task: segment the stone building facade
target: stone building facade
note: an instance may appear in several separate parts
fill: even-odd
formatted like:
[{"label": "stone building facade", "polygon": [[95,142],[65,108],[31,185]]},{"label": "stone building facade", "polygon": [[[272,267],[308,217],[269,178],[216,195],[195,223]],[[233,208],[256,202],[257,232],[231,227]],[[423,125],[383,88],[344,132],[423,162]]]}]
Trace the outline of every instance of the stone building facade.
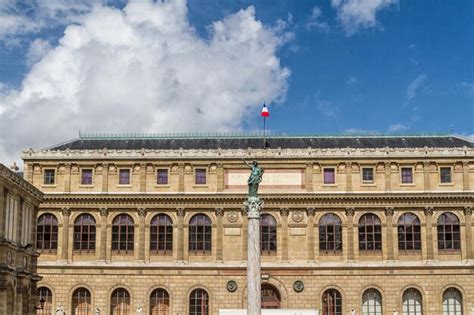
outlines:
[{"label": "stone building facade", "polygon": [[36,188],[2,164],[0,164],[0,289],[0,314],[19,315],[31,315],[36,313],[35,308],[40,306],[35,294],[37,282],[41,279],[36,272],[38,253],[35,246],[36,233],[35,229],[39,203],[43,200],[43,195],[40,190]]},{"label": "stone building facade", "polygon": [[261,225],[263,306],[270,308],[318,308],[323,315],[360,314],[471,314],[474,310],[474,252],[472,210],[474,203],[474,143],[453,136],[419,137],[269,137],[264,150],[261,138],[249,136],[170,137],[150,136],[97,136],[89,135],[43,150],[30,150],[23,153],[26,179],[46,194],[37,218],[37,240],[41,252],[38,269],[43,278],[38,286],[38,294],[48,302],[40,314],[49,314],[61,307],[69,314],[201,314],[217,314],[220,308],[246,308],[246,218],[241,208],[247,192],[246,180],[250,172],[241,159],[258,160],[265,173],[259,192],[264,201]]}]

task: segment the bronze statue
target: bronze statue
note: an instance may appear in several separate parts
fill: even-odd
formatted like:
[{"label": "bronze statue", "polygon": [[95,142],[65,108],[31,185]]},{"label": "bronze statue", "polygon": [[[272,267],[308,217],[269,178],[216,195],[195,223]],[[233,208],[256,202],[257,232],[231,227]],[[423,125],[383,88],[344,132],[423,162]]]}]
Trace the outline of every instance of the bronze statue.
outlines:
[{"label": "bronze statue", "polygon": [[246,161],[243,159],[244,163],[249,167],[251,168],[251,172],[249,177],[248,180],[249,191],[248,196],[251,197],[257,197],[258,188],[259,184],[262,180],[262,175],[263,177],[264,170],[262,169],[258,166],[258,161],[254,160],[251,165]]}]

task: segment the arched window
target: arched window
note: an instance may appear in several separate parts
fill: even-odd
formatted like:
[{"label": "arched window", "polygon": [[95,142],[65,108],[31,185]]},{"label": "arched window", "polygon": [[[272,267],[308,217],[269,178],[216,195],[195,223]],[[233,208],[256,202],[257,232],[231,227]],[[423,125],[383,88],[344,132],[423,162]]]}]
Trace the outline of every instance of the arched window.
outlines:
[{"label": "arched window", "polygon": [[208,315],[209,313],[209,298],[208,294],[205,290],[201,289],[196,289],[191,292],[189,304],[189,315]]},{"label": "arched window", "polygon": [[364,292],[362,300],[363,300],[362,309],[362,315],[382,315],[382,297],[379,291],[375,289],[369,289]]},{"label": "arched window", "polygon": [[133,252],[134,246],[134,221],[129,215],[125,214],[120,214],[115,217],[113,221],[112,234],[112,250],[121,253],[126,253]]},{"label": "arched window", "polygon": [[380,219],[374,214],[369,213],[362,216],[359,221],[359,251],[373,251],[382,249],[382,245],[381,224]]},{"label": "arched window", "polygon": [[129,292],[125,289],[123,288],[119,288],[114,290],[111,296],[111,315],[131,315],[130,300],[130,296]]},{"label": "arched window", "polygon": [[169,315],[170,313],[170,301],[168,292],[163,289],[159,288],[154,290],[151,294],[150,299],[150,315]]},{"label": "arched window", "polygon": [[337,215],[333,214],[326,214],[319,220],[319,243],[320,253],[337,252],[342,251],[342,224],[340,219]]},{"label": "arched window", "polygon": [[261,308],[264,309],[279,309],[281,306],[281,299],[280,294],[277,289],[273,286],[269,284],[262,284],[261,287]]},{"label": "arched window", "polygon": [[461,292],[455,288],[448,288],[443,294],[443,315],[462,315],[463,313],[463,300]]},{"label": "arched window", "polygon": [[277,232],[276,221],[272,215],[268,214],[262,214],[260,221],[260,239],[261,253],[265,255],[276,255],[277,251]]},{"label": "arched window", "polygon": [[40,216],[37,221],[37,248],[44,251],[49,252],[54,252],[57,250],[58,234],[58,222],[56,217],[53,214],[47,213]]},{"label": "arched window", "polygon": [[206,215],[202,214],[196,214],[191,218],[189,226],[189,253],[196,255],[202,254],[207,255],[211,255],[212,235],[212,226],[211,221]]},{"label": "arched window", "polygon": [[399,218],[397,227],[398,231],[398,247],[400,251],[421,250],[421,228],[420,221],[417,216],[411,213],[405,213]]},{"label": "arched window", "polygon": [[171,255],[173,250],[173,224],[171,219],[168,215],[164,214],[158,214],[153,218],[151,222],[150,235],[150,251],[155,254],[167,255]]},{"label": "arched window", "polygon": [[458,217],[452,213],[447,212],[440,215],[437,222],[438,248],[440,250],[458,250],[461,248],[460,235],[460,223]]},{"label": "arched window", "polygon": [[405,290],[403,294],[403,315],[422,315],[423,313],[422,308],[423,310],[422,303],[422,298],[421,294],[418,290],[413,288],[408,288],[410,289]]},{"label": "arched window", "polygon": [[[52,304],[52,294],[51,290],[46,287],[41,287],[37,289],[37,300],[40,305],[43,304],[43,308],[36,308],[36,315],[53,315]],[[44,300],[44,305],[43,303]]]},{"label": "arched window", "polygon": [[322,315],[342,315],[342,297],[339,291],[335,289],[328,289],[323,293],[322,300]]},{"label": "arched window", "polygon": [[89,291],[85,288],[79,288],[74,291],[72,298],[72,315],[92,315],[91,295]]},{"label": "arched window", "polygon": [[93,216],[89,214],[82,214],[75,220],[74,227],[74,250],[78,252],[89,253],[95,251],[96,239],[96,224],[95,220]]}]

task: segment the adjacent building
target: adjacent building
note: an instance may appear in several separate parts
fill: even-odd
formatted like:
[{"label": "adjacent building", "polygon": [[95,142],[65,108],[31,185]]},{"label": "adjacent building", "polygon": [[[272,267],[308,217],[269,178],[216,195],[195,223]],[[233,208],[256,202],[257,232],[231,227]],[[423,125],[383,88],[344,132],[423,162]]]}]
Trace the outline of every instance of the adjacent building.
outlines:
[{"label": "adjacent building", "polygon": [[262,305],[266,308],[314,308],[324,315],[368,314],[451,315],[470,314],[474,308],[474,252],[472,210],[474,203],[474,143],[455,136],[406,136],[400,137],[366,136],[317,137],[307,136],[271,136],[265,142],[258,136],[234,135],[193,136],[125,135],[82,135],[77,139],[43,150],[30,150],[23,153],[26,180],[46,194],[36,221],[37,246],[41,253],[37,269],[43,278],[38,285],[38,295],[47,302],[39,314],[49,314],[61,307],[69,314],[159,314],[180,315],[217,314],[220,308],[246,308],[246,249],[247,222],[241,206],[246,196],[249,170],[242,160],[256,159],[265,171],[259,192],[265,202],[261,222],[262,278]]},{"label": "adjacent building", "polygon": [[43,193],[25,180],[18,174],[0,164],[0,290],[0,314],[17,315],[31,315],[36,313],[36,307],[40,309],[41,305],[35,295],[37,282],[41,279],[36,272],[38,253],[36,249],[36,224],[38,207],[43,198]]}]

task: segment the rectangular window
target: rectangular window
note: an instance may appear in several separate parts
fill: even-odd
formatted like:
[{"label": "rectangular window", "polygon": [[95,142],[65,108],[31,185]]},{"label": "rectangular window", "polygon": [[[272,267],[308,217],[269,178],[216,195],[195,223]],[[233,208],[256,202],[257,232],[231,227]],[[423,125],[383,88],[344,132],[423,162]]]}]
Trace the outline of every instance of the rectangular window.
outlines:
[{"label": "rectangular window", "polygon": [[48,169],[44,170],[44,184],[47,185],[54,185],[55,183],[55,170],[51,169]]},{"label": "rectangular window", "polygon": [[81,185],[92,185],[92,178],[93,170],[91,169],[82,169],[81,174]]},{"label": "rectangular window", "polygon": [[452,183],[451,167],[440,167],[440,182],[443,183]]},{"label": "rectangular window", "polygon": [[373,168],[362,168],[362,181],[365,183],[373,183],[374,181],[374,172]]},{"label": "rectangular window", "polygon": [[160,185],[167,185],[168,183],[168,170],[166,169],[158,169],[157,174],[157,184]]},{"label": "rectangular window", "polygon": [[206,178],[207,170],[205,169],[195,169],[195,184],[200,185],[205,185],[206,183]]},{"label": "rectangular window", "polygon": [[333,168],[324,168],[324,172],[323,170],[324,176],[324,184],[335,184],[335,169]]},{"label": "rectangular window", "polygon": [[408,167],[402,167],[401,170],[401,180],[402,184],[413,183],[413,172],[412,168]]},{"label": "rectangular window", "polygon": [[130,169],[120,169],[119,172],[119,185],[129,185],[130,183]]}]

